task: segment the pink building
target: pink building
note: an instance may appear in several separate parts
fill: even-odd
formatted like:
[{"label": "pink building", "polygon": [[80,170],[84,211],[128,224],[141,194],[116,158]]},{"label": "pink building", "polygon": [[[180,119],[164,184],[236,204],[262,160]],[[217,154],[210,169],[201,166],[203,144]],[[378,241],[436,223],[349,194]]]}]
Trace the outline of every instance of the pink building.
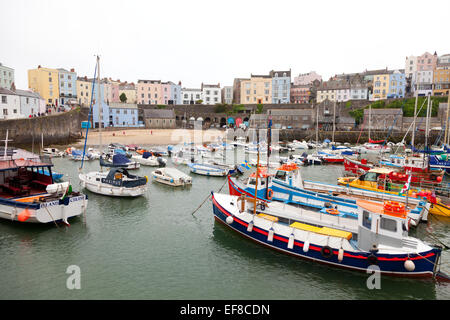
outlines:
[{"label": "pink building", "polygon": [[417,71],[431,71],[435,69],[437,63],[438,57],[436,51],[433,55],[427,52],[426,52],[422,55],[417,57]]},{"label": "pink building", "polygon": [[137,87],[137,102],[140,104],[164,104],[163,93],[163,86],[160,80],[138,80]]},{"label": "pink building", "polygon": [[103,82],[104,86],[104,93],[105,101],[108,103],[116,103],[120,102],[119,92],[120,80],[115,81],[110,78],[108,79],[105,78],[102,82]]}]

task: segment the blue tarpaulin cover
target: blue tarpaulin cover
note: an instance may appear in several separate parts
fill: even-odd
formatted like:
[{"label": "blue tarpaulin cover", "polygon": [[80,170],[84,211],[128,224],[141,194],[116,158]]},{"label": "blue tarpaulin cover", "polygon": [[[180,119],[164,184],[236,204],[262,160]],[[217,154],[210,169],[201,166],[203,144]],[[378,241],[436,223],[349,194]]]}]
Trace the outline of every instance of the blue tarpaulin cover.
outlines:
[{"label": "blue tarpaulin cover", "polygon": [[113,156],[113,164],[125,164],[130,162],[130,161],[125,155],[121,154],[117,154]]}]

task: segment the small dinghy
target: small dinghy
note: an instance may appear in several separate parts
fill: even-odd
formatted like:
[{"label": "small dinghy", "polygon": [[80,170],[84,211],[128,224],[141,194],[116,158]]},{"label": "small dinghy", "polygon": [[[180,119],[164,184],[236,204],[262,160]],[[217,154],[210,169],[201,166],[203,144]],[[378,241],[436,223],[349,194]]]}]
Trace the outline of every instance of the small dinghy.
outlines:
[{"label": "small dinghy", "polygon": [[184,186],[192,184],[192,178],[188,175],[175,168],[160,168],[152,172],[152,176],[154,180],[160,183],[172,186]]},{"label": "small dinghy", "polygon": [[189,169],[190,167],[191,172],[201,175],[212,176],[225,176],[229,173],[230,169],[227,167],[212,164],[188,163]]}]

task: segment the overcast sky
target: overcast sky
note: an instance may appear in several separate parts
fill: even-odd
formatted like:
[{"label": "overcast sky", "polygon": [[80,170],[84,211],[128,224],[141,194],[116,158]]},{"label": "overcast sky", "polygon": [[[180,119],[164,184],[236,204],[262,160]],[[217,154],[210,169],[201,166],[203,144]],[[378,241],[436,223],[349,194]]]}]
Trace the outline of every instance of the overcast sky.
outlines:
[{"label": "overcast sky", "polygon": [[247,77],[251,74],[266,74],[271,70],[292,70],[292,78],[300,73],[316,71],[326,79],[337,73],[362,71],[366,69],[404,68],[405,56],[437,51],[438,55],[450,52],[450,0],[415,1],[411,0],[342,1],[264,0],[174,0],[170,1],[118,0],[0,0],[0,62],[15,69],[16,88],[28,88],[27,71],[39,65],[52,68],[74,68],[79,76],[93,77],[96,53],[101,55],[101,76],[131,82],[141,79],[160,79],[164,81],[182,82],[183,87],[200,87],[201,82],[232,85],[234,77]]}]

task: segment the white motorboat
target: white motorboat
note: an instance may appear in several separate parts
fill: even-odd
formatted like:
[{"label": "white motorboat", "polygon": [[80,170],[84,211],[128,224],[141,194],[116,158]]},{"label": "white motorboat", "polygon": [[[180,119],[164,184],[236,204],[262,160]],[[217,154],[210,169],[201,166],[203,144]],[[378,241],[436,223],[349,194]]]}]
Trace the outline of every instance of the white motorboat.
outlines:
[{"label": "white motorboat", "polygon": [[299,142],[301,141],[295,140],[293,140],[293,142],[286,145],[289,147],[295,149],[302,149],[306,150],[309,149],[308,143],[305,141]]},{"label": "white motorboat", "polygon": [[59,150],[60,149],[54,148],[44,148],[42,151],[43,154],[52,157],[62,157],[64,156],[64,152]]},{"label": "white motorboat", "polygon": [[202,163],[188,163],[189,169],[190,167],[191,172],[201,175],[212,176],[226,176],[230,171],[227,167],[223,167],[218,165]]},{"label": "white motorboat", "polygon": [[107,172],[98,172],[80,173],[79,177],[82,187],[92,192],[103,195],[125,197],[135,197],[143,195],[147,190],[147,184],[148,180],[147,176],[141,177],[132,175],[124,168],[112,168]]},{"label": "white motorboat", "polygon": [[192,184],[192,178],[188,175],[175,168],[159,168],[152,172],[152,176],[154,180],[160,183],[172,186],[184,186]]},{"label": "white motorboat", "polygon": [[151,152],[145,152],[141,155],[137,155],[131,156],[135,163],[136,162],[143,165],[148,166],[159,166],[161,167],[166,165],[167,161],[167,160],[161,157],[154,156]]}]

